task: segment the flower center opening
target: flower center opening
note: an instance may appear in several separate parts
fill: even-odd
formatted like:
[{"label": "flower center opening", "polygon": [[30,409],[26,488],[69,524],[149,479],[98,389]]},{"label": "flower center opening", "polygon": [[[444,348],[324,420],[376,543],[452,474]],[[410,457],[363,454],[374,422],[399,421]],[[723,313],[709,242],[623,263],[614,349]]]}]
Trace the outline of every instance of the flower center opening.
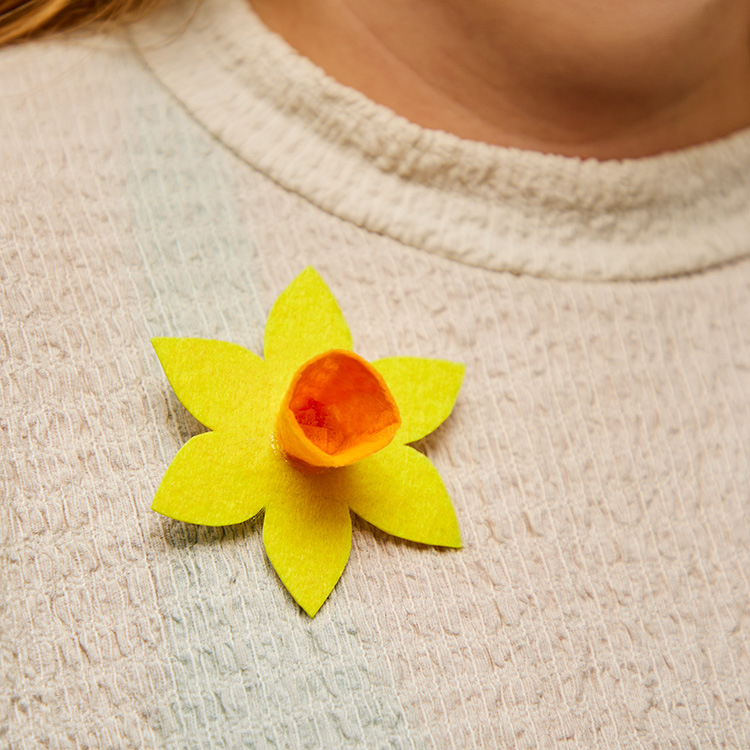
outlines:
[{"label": "flower center opening", "polygon": [[381,375],[367,362],[354,353],[341,350],[332,350],[311,359],[300,367],[295,374],[284,399],[277,423],[280,442],[286,454],[311,466],[324,467],[336,467],[351,464],[383,448],[391,442],[401,423],[398,408]]}]

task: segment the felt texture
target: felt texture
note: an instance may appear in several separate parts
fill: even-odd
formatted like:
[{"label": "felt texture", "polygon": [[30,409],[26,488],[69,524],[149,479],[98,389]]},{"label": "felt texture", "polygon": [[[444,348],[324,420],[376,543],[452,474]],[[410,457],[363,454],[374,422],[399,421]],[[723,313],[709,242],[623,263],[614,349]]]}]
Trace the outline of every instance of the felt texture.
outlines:
[{"label": "felt texture", "polygon": [[457,548],[462,547],[458,524],[449,495],[439,474],[427,457],[410,447],[394,443],[373,456],[348,468],[347,474],[342,477],[342,485],[352,510],[362,518],[387,533],[409,540],[426,544]]},{"label": "felt texture", "polygon": [[[342,575],[351,547],[351,509],[384,532],[424,544],[461,547],[458,523],[448,494],[430,459],[401,444],[388,445],[396,434],[402,443],[421,437],[446,419],[454,404],[463,374],[463,365],[408,357],[380,360],[375,367],[351,352],[351,334],[335,299],[318,273],[308,267],[280,294],[269,315],[264,338],[265,360],[237,345],[200,339],[155,338],[152,343],[178,398],[199,421],[216,431],[194,437],[180,449],[159,485],[151,508],[168,517],[196,524],[217,526],[241,523],[265,509],[263,539],[268,557],[290,594],[311,617],[316,614]],[[296,449],[306,435],[289,405],[303,383],[303,406],[317,397],[334,408],[353,408],[346,418],[349,431],[370,420],[352,440],[355,448],[342,452],[346,461],[332,464],[321,459],[325,452],[312,441],[301,451],[286,451],[292,434]],[[330,360],[343,374],[343,382],[332,383],[324,366]],[[358,391],[374,391],[364,399]]]},{"label": "felt texture", "polygon": [[452,410],[463,380],[465,369],[464,364],[447,361],[412,357],[390,357],[375,361],[373,365],[383,377],[402,411],[402,423],[395,439],[403,443],[409,443],[421,439],[433,431],[448,417]]},{"label": "felt texture", "polygon": [[250,429],[259,422],[258,409],[269,405],[257,397],[259,393],[268,391],[263,361],[258,355],[236,344],[226,342],[192,338],[153,338],[152,342],[169,382],[180,401],[196,419],[211,430],[230,428]]},{"label": "felt texture", "polygon": [[267,502],[273,476],[268,463],[260,459],[257,443],[235,433],[210,432],[193,437],[181,448],[162,479],[152,505],[153,510],[180,521],[211,526],[221,526],[244,522],[258,513]]},{"label": "felt texture", "polygon": [[278,297],[269,314],[265,328],[263,342],[264,358],[272,372],[277,375],[277,384],[285,391],[294,373],[303,363],[327,350],[334,349],[351,350],[353,346],[352,336],[346,321],[335,298],[319,274],[309,266]]},{"label": "felt texture", "polygon": [[341,350],[332,350],[310,360],[297,370],[284,399],[277,420],[278,436],[285,453],[311,466],[322,467],[339,467],[349,465],[386,447],[393,439],[401,424],[399,410],[382,376],[370,364],[354,353]]},{"label": "felt texture", "polygon": [[289,491],[278,494],[267,508],[264,519],[263,540],[267,555],[282,581],[297,602],[308,615],[314,616],[329,595],[342,574],[351,550],[351,517],[346,502],[315,490],[317,483],[313,481],[296,488],[290,483]]}]

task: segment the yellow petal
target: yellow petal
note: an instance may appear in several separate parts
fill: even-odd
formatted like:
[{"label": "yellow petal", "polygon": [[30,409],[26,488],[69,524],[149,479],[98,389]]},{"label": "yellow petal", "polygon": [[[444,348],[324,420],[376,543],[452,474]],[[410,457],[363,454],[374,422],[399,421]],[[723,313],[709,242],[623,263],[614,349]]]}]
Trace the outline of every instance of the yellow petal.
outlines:
[{"label": "yellow petal", "polygon": [[153,338],[152,343],[176,395],[190,413],[200,422],[210,429],[245,427],[272,422],[274,416],[269,403],[269,392],[263,360],[255,354],[237,344],[196,338]]},{"label": "yellow petal", "polygon": [[265,505],[270,495],[274,494],[273,475],[275,468],[269,459],[270,447],[264,450],[262,446],[245,439],[242,435],[210,432],[193,437],[180,450],[168,468],[157,491],[151,509],[171,518],[194,524],[218,526],[240,523],[256,515]]},{"label": "yellow petal", "polygon": [[351,517],[347,505],[325,491],[327,477],[306,475],[295,471],[296,480],[287,492],[279,494],[267,506],[264,519],[263,540],[268,557],[288,591],[309,616],[314,616],[327,598],[342,574],[350,553],[351,545]]},{"label": "yellow petal", "polygon": [[393,444],[382,451],[353,465],[337,471],[335,488],[358,516],[389,534],[420,543],[457,548],[462,546],[457,519],[448,493],[436,469],[426,456],[407,446]]},{"label": "yellow petal", "polygon": [[372,363],[384,378],[398,405],[403,422],[393,441],[405,444],[420,439],[434,430],[448,417],[452,410],[462,383],[465,368],[463,364],[442,360],[408,357],[392,357],[379,360]]},{"label": "yellow petal", "polygon": [[294,373],[302,364],[316,355],[330,349],[352,350],[352,339],[347,323],[333,295],[318,273],[309,266],[280,294],[272,308],[266,324],[264,338],[264,357],[274,375],[283,385],[282,396]]}]

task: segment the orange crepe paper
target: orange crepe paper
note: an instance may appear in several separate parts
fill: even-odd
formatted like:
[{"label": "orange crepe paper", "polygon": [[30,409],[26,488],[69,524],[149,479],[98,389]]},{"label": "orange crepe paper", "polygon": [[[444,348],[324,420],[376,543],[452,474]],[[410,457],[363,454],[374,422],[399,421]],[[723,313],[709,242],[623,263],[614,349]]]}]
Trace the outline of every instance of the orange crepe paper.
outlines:
[{"label": "orange crepe paper", "polygon": [[287,455],[312,467],[342,467],[356,462],[386,447],[392,440],[402,423],[398,407],[383,378],[374,367],[353,352],[342,350],[331,350],[311,359],[296,371],[283,402],[277,420],[278,435],[283,449]]}]

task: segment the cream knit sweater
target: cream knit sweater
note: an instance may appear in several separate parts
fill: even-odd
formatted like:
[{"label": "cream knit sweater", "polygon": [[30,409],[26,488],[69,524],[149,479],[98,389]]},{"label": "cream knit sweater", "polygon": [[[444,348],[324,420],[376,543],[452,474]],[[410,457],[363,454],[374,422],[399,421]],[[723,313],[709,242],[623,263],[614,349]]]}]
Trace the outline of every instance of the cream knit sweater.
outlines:
[{"label": "cream knit sweater", "polygon": [[[188,18],[169,14],[149,20],[128,39],[110,37],[36,43],[0,52],[0,607],[0,747],[47,748],[748,748],[750,733],[750,131],[686,151],[643,160],[598,163],[490,147],[416,127],[329,79],[262,26],[242,0],[207,0]],[[464,361],[468,376],[450,420],[419,446],[437,465],[455,501],[465,548],[453,553],[401,542],[355,519],[352,557],[340,582],[314,621],[302,614],[277,579],[261,547],[262,519],[223,529],[191,527],[148,510],[156,487],[174,454],[200,427],[173,396],[149,343],[151,335],[199,336],[234,341],[260,353],[265,316],[279,291],[309,263],[319,270],[338,298],[362,356],[415,355]]]}]

